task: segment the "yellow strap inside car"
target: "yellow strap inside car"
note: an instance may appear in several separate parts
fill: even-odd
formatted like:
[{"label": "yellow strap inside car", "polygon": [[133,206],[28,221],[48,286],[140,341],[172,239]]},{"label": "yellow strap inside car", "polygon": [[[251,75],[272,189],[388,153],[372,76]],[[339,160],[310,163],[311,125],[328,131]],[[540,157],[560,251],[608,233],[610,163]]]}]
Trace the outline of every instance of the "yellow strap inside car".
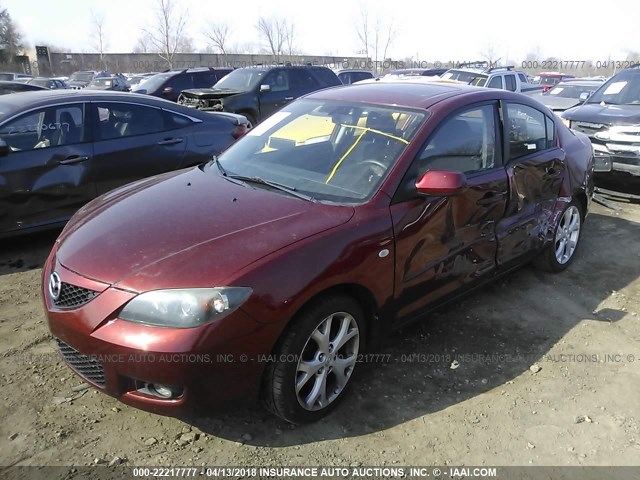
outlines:
[{"label": "yellow strap inside car", "polygon": [[365,133],[370,132],[376,133],[381,135],[401,142],[405,144],[409,144],[409,141],[400,137],[378,130],[366,127],[363,127],[355,125],[347,125],[341,124],[342,127],[358,129],[362,130],[362,133],[360,133],[354,142],[340,159],[335,164],[325,183],[326,185],[331,181],[338,169],[346,158],[353,150],[361,140]]}]

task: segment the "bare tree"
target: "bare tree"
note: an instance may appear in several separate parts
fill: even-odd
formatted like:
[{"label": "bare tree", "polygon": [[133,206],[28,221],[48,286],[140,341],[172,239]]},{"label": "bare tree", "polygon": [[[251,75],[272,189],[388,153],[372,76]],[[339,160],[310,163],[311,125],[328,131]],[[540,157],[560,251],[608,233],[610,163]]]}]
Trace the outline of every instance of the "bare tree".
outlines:
[{"label": "bare tree", "polygon": [[500,59],[498,56],[498,51],[492,44],[488,44],[480,51],[480,55],[482,59],[488,62],[490,66],[496,64]]},{"label": "bare tree", "polygon": [[173,64],[176,53],[184,43],[183,37],[185,36],[184,30],[187,20],[187,15],[186,11],[176,12],[173,0],[156,0],[156,24],[151,28],[143,30],[148,36],[150,42],[158,53],[159,57],[168,63],[169,68],[173,68]]},{"label": "bare tree", "polygon": [[204,33],[210,44],[223,55],[228,53],[228,44],[231,31],[229,24],[222,22],[210,22],[208,28]]},{"label": "bare tree", "polygon": [[295,53],[294,41],[295,27],[291,21],[286,27],[285,40],[287,49],[287,53],[291,58]]},{"label": "bare tree", "polygon": [[96,12],[92,10],[91,12],[92,20],[92,30],[93,48],[100,56],[100,62],[103,69],[107,70],[105,58],[105,53],[108,48],[108,44],[105,26],[105,16],[104,12]]},{"label": "bare tree", "polygon": [[[289,50],[293,51],[293,25],[284,18],[276,17],[267,18],[265,17],[260,17],[256,26],[262,41],[266,43],[270,53],[275,57],[276,61],[279,61],[280,57],[284,52],[284,47],[289,45]],[[292,38],[290,44],[287,43],[288,38]]]},{"label": "bare tree", "polygon": [[196,50],[191,37],[185,34],[180,39],[178,43],[176,53],[194,53]]},{"label": "bare tree", "polygon": [[158,53],[151,41],[149,34],[147,32],[143,31],[133,48],[133,53]]},{"label": "bare tree", "polygon": [[360,20],[356,28],[356,33],[360,41],[362,47],[360,51],[369,59],[369,16],[368,11],[363,4],[360,11],[361,15]]},{"label": "bare tree", "polygon": [[373,69],[379,74],[384,68],[384,62],[387,58],[388,50],[395,39],[397,33],[394,27],[394,22],[392,18],[387,21],[380,15],[377,15],[372,23],[367,7],[363,4],[360,11],[360,18],[356,25],[356,34],[360,43],[361,47],[360,51],[368,58],[373,59]]}]

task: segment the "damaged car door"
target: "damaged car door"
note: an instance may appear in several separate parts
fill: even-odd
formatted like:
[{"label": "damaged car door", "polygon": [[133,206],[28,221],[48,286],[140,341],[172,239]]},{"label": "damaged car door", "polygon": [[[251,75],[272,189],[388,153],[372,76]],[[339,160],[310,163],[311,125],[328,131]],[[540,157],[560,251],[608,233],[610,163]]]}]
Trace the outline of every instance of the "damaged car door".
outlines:
[{"label": "damaged car door", "polygon": [[542,246],[547,231],[552,228],[551,221],[552,212],[560,192],[565,171],[565,153],[559,146],[556,136],[554,120],[543,112],[528,105],[511,102],[503,103],[506,171],[509,178],[510,194],[505,218],[498,227],[498,264],[507,266],[512,262],[520,262],[523,255],[535,255]]},{"label": "damaged car door", "polygon": [[86,106],[84,102],[37,108],[10,118],[0,126],[0,139],[3,144],[0,149],[0,234],[5,235],[23,229],[35,229],[65,222],[83,205],[95,197],[95,186],[88,178],[89,161],[93,155],[90,131],[85,120]]},{"label": "damaged car door", "polygon": [[[396,295],[403,309],[397,312],[399,318],[421,313],[424,308],[472,286],[492,273],[496,267],[496,225],[504,215],[508,190],[508,179],[503,165],[498,130],[497,101],[464,108],[449,117],[437,128],[412,164],[391,207],[396,244]],[[448,192],[425,194],[416,187],[429,171],[443,177],[460,179],[457,185]]]}]

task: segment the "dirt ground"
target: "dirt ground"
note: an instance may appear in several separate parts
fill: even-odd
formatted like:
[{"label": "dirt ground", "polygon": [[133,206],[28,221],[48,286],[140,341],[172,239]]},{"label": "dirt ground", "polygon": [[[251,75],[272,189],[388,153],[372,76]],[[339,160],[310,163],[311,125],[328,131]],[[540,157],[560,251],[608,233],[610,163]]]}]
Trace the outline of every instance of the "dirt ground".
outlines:
[{"label": "dirt ground", "polygon": [[83,383],[58,358],[44,319],[39,290],[42,264],[57,232],[0,242],[0,465],[92,465],[96,464],[153,465],[271,465],[275,466],[302,465],[639,465],[640,438],[640,205],[621,204],[620,213],[595,204],[586,222],[578,258],[567,272],[553,276],[527,267],[389,338],[381,351],[389,361],[363,365],[348,397],[333,414],[320,423],[295,428],[273,417],[259,407],[215,414],[188,423],[135,410],[91,389],[77,389]]}]

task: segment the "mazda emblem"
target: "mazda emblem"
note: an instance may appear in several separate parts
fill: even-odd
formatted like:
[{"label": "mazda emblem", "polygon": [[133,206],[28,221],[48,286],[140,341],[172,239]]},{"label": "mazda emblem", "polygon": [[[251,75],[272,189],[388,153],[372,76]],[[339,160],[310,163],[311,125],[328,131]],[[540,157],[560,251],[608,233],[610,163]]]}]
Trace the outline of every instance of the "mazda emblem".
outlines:
[{"label": "mazda emblem", "polygon": [[60,296],[62,284],[61,280],[59,276],[56,272],[52,272],[50,276],[49,283],[49,292],[51,296],[54,300],[58,300]]}]

